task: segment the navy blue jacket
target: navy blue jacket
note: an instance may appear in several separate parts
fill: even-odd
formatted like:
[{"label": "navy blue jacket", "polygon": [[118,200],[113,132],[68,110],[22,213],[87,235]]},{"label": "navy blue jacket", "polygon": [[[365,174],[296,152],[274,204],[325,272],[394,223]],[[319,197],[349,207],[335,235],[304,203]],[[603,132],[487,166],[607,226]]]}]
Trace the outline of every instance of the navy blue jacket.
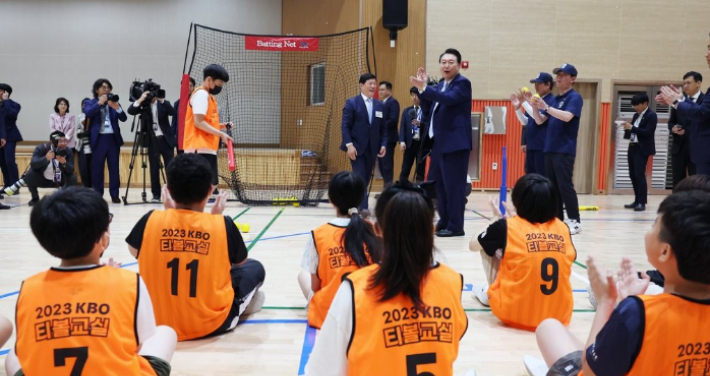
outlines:
[{"label": "navy blue jacket", "polygon": [[18,142],[23,140],[22,136],[17,126],[16,122],[21,108],[20,104],[10,99],[2,101],[0,108],[4,122],[5,139],[9,142]]},{"label": "navy blue jacket", "polygon": [[[410,110],[414,109],[414,106],[411,106],[404,109],[402,113],[401,120],[399,135],[399,142],[404,142],[407,148],[410,148],[411,146],[413,136],[412,132],[413,126],[411,122],[417,117],[410,117]],[[424,137],[424,115],[422,110],[421,123],[419,128],[420,140]],[[420,109],[421,112],[421,106]]]},{"label": "navy blue jacket", "polygon": [[[638,143],[642,153],[645,156],[654,155],[656,154],[655,143],[655,132],[657,125],[657,114],[649,108],[644,114],[638,127],[633,127],[625,132],[624,138],[630,138],[631,134],[636,134]],[[631,124],[635,123],[639,116],[637,112],[633,117]]]},{"label": "navy blue jacket", "polygon": [[[90,145],[93,150],[96,150],[99,135],[100,131],[103,126],[101,122],[101,107],[98,103],[98,98],[94,98],[84,104],[83,112],[90,121]],[[125,110],[120,113],[105,104],[109,110],[108,115],[110,119],[113,131],[114,138],[118,147],[119,146],[123,145],[123,141],[118,123],[118,121],[124,122],[128,119]]]},{"label": "navy blue jacket", "polygon": [[400,105],[398,101],[391,95],[383,104],[385,109],[384,113],[386,132],[388,143],[393,143],[397,142],[398,138],[398,126],[400,109]]},{"label": "navy blue jacket", "polygon": [[[679,115],[677,110],[671,107],[670,112],[670,117],[668,121],[668,126],[669,132],[672,138],[672,146],[671,153],[674,155],[679,153],[686,142],[687,139],[690,134],[691,122],[686,116]],[[686,132],[684,135],[678,135],[672,132],[672,130],[675,125],[681,126]],[[703,101],[704,94],[701,92],[698,97],[697,102],[700,103]]]},{"label": "navy blue jacket", "polygon": [[374,159],[379,152],[381,147],[386,146],[387,138],[384,117],[384,107],[382,103],[373,98],[372,118],[372,125],[368,120],[368,115],[367,108],[361,94],[357,96],[347,99],[343,110],[341,127],[342,137],[341,150],[346,151],[347,149],[346,144],[353,143],[358,155],[362,155],[369,144],[371,153]]},{"label": "navy blue jacket", "polygon": [[[425,90],[418,95],[424,112],[428,114],[427,123],[433,115],[434,121],[434,151],[438,153],[450,153],[458,151],[472,149],[472,138],[471,115],[472,100],[471,83],[467,78],[459,74],[454,78],[444,92],[440,92],[444,84],[443,79],[436,87],[427,86]],[[432,114],[436,102],[440,102],[436,111]],[[428,129],[426,135],[428,138]]]},{"label": "navy blue jacket", "polygon": [[563,95],[558,95],[555,99],[555,103],[554,108],[572,113],[573,117],[569,122],[565,122],[548,114],[548,125],[546,135],[545,145],[543,151],[545,153],[555,153],[572,155],[576,155],[577,142],[581,112],[583,107],[583,97],[573,89],[571,89]]},{"label": "navy blue jacket", "polygon": [[691,161],[696,164],[703,164],[710,163],[710,148],[707,146],[710,145],[710,100],[707,99],[710,94],[710,88],[702,100],[697,103],[690,103],[686,101],[679,103],[677,107],[678,115],[686,118],[690,120],[690,145]]}]

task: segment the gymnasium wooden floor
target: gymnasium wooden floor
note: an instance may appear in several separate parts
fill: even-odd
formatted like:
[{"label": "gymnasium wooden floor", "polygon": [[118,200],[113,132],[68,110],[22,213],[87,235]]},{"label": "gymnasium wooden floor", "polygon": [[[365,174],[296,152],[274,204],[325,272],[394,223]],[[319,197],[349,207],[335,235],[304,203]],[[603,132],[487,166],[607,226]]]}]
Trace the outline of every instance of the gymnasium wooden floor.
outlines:
[{"label": "gymnasium wooden floor", "polygon": [[[225,213],[251,225],[251,230],[244,240],[249,240],[250,257],[261,261],[265,266],[267,274],[263,290],[267,294],[263,311],[245,318],[234,331],[220,337],[180,343],[172,362],[174,375],[297,375],[306,360],[304,355],[312,344],[313,331],[307,331],[305,303],[296,281],[304,245],[310,230],[326,222],[334,216],[334,210],[325,203],[316,208],[274,207],[247,207],[237,203],[229,203]],[[623,209],[623,205],[634,200],[629,196],[600,196],[582,195],[579,205],[599,205],[600,211],[582,213],[583,232],[572,237],[578,252],[578,261],[584,263],[588,255],[594,255],[602,266],[615,270],[622,256],[630,257],[641,271],[649,267],[644,250],[644,234],[652,225],[661,196],[650,196],[647,212],[639,213]],[[481,376],[527,375],[522,362],[523,355],[539,355],[533,333],[506,328],[468,292],[463,292],[463,301],[469,320],[469,328],[461,343],[459,357],[455,364],[455,375],[461,375],[468,369],[473,369]],[[4,198],[3,203],[18,205],[11,210],[0,211],[0,314],[13,320],[18,287],[23,279],[58,263],[39,246],[29,228],[29,193],[24,188],[22,195]],[[491,215],[487,202],[488,193],[472,193],[466,212],[465,238],[437,239],[438,259],[464,274],[465,284],[479,284],[485,281],[479,255],[468,251],[468,240],[486,228],[489,221],[474,213],[471,208],[486,216]],[[156,204],[126,206],[109,204],[115,216],[111,228],[111,244],[104,258],[113,257],[123,262],[130,270],[138,270],[124,240],[133,225],[147,210],[163,208]],[[586,294],[586,271],[581,265],[574,265],[572,283],[575,290],[575,312],[569,328],[585,342],[594,314]],[[14,343],[14,335],[0,354],[0,363],[4,363],[5,353]],[[137,202],[139,189],[132,189],[131,197]]]}]

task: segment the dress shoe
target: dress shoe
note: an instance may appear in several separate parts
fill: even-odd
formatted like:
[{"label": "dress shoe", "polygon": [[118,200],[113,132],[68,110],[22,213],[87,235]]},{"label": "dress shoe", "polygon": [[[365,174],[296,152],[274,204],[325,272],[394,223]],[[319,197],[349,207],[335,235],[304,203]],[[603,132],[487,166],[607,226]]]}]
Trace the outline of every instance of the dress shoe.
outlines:
[{"label": "dress shoe", "polygon": [[624,208],[629,209],[634,209],[637,205],[637,203],[635,202],[633,203],[624,205]]},{"label": "dress shoe", "polygon": [[120,198],[117,196],[113,197],[112,198],[112,203],[116,204],[120,204],[121,202]]},{"label": "dress shoe", "polygon": [[465,232],[463,231],[453,232],[449,230],[445,229],[442,230],[436,232],[436,237],[457,237],[464,236]]},{"label": "dress shoe", "polygon": [[444,224],[437,223],[436,228],[435,226],[435,231],[438,232],[442,230],[444,230],[446,229],[446,225]]},{"label": "dress shoe", "polygon": [[34,198],[32,199],[28,202],[28,206],[32,207],[33,206],[37,203],[38,203],[39,199],[38,198]]},{"label": "dress shoe", "polygon": [[9,210],[11,207],[7,205],[1,204],[0,202],[0,210]]},{"label": "dress shoe", "polygon": [[644,204],[638,204],[632,209],[636,212],[646,211],[646,205]]}]

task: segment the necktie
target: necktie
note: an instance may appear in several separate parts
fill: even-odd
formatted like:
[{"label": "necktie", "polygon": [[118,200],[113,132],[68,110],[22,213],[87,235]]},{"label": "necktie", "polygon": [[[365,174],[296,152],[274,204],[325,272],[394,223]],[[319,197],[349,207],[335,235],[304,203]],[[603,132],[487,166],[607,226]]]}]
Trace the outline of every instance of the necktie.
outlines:
[{"label": "necktie", "polygon": [[366,103],[366,106],[368,114],[368,120],[371,125],[372,121],[372,99],[370,99],[368,98],[365,103]]}]

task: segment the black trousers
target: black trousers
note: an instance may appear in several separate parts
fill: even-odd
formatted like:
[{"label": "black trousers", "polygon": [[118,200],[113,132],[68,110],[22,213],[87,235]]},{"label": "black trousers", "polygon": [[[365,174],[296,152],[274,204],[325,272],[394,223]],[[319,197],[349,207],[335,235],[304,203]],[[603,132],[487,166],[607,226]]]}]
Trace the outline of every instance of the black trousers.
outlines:
[{"label": "black trousers", "polygon": [[79,172],[82,182],[83,186],[88,188],[92,188],[92,153],[84,153],[83,148],[78,153],[78,168]]},{"label": "black trousers", "polygon": [[687,140],[679,151],[675,154],[671,154],[671,163],[673,178],[673,187],[677,184],[682,180],[688,176],[695,175],[696,173],[696,167],[692,162],[690,158],[690,150]]},{"label": "black trousers", "polygon": [[[29,191],[33,200],[39,200],[38,188],[57,188],[57,184],[52,180],[46,179],[42,173],[30,169],[23,177]],[[64,188],[75,185],[77,180],[76,175],[68,175],[62,174],[62,178],[61,187]]]},{"label": "black trousers", "polygon": [[535,173],[546,177],[545,159],[542,150],[527,150],[525,154],[525,173]]},{"label": "black trousers", "polygon": [[415,170],[414,181],[424,181],[425,167],[425,161],[418,161],[421,142],[420,140],[412,140],[410,147],[406,148],[403,156],[401,173],[400,174],[399,181],[408,181],[412,166],[415,165]]},{"label": "black trousers", "polygon": [[640,146],[636,143],[630,143],[627,156],[629,167],[629,174],[633,187],[635,198],[634,204],[647,204],[647,184],[645,171],[647,165],[648,157],[642,154]]},{"label": "black trousers", "polygon": [[372,155],[371,146],[366,147],[363,153],[358,153],[355,161],[350,160],[352,171],[362,179],[365,185],[365,191],[361,202],[358,208],[359,210],[368,209],[368,189],[377,157]]},{"label": "black trousers", "polygon": [[150,144],[148,149],[150,169],[151,189],[153,197],[159,198],[161,195],[161,190],[162,186],[160,182],[159,157],[162,156],[163,166],[166,169],[174,157],[174,148],[170,146],[164,136],[154,138],[155,142]]},{"label": "black trousers", "polygon": [[386,152],[384,157],[378,159],[379,168],[384,182],[384,189],[388,188],[393,183],[394,167],[394,157],[396,146],[399,142],[388,142],[386,145]]},{"label": "black trousers", "polygon": [[578,200],[573,181],[573,174],[575,158],[574,155],[555,153],[544,153],[545,161],[545,168],[547,175],[557,189],[558,199],[558,218],[564,221],[563,204],[567,211],[567,215],[569,219],[580,221],[579,207]]},{"label": "black trousers", "polygon": [[229,330],[234,319],[238,318],[241,308],[242,312],[245,307],[240,306],[244,303],[246,297],[253,291],[260,287],[263,283],[265,279],[265,270],[263,266],[258,260],[248,259],[243,265],[233,265],[230,272],[232,280],[232,284],[235,294],[234,303],[226,320],[221,326],[208,336],[220,334]]},{"label": "black trousers", "polygon": [[697,174],[706,175],[710,175],[710,163],[699,163],[695,165]]},{"label": "black trousers", "polygon": [[211,169],[213,173],[212,184],[216,186],[218,185],[218,172],[217,155],[211,154],[204,154],[198,153],[198,155],[199,155],[206,159],[210,165]]}]

